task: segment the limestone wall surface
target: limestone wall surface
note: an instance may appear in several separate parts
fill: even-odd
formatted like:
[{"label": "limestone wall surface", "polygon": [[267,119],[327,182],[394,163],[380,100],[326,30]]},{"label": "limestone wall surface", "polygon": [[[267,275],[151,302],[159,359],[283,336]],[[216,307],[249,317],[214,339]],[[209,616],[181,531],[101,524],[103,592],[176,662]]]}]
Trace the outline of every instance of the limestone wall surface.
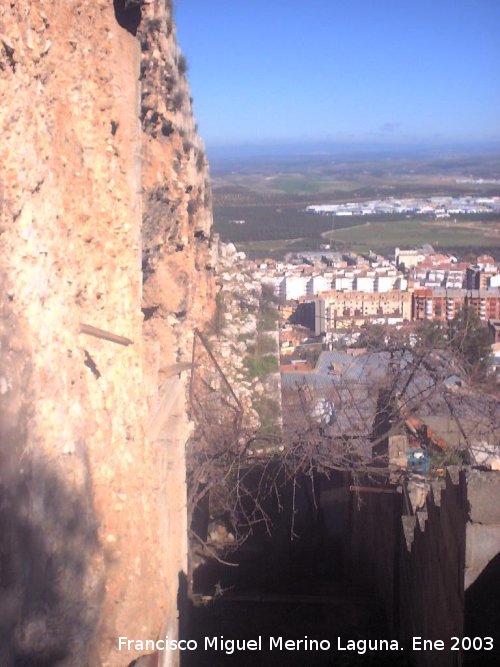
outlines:
[{"label": "limestone wall surface", "polygon": [[[189,360],[192,330],[210,316],[213,291],[210,196],[206,159],[195,129],[183,59],[177,46],[170,5],[162,0],[37,0],[15,0],[0,6],[0,260],[2,318],[0,325],[0,533],[0,664],[109,665],[126,665],[138,652],[116,652],[117,635],[141,639],[160,637],[169,626],[175,634],[178,575],[185,563],[184,486],[183,445],[190,431],[185,399],[185,377],[177,377],[176,401],[165,409],[161,401],[174,363]],[[125,345],[81,332],[90,325],[125,339]],[[151,428],[160,407],[162,428]]]}]

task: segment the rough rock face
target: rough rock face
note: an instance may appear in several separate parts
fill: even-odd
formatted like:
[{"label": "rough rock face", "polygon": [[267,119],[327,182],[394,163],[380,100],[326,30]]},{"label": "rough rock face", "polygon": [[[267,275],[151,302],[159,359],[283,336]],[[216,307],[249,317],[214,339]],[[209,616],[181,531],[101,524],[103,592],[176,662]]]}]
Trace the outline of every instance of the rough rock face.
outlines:
[{"label": "rough rock face", "polygon": [[[126,665],[138,653],[115,650],[118,635],[145,640],[176,632],[178,574],[185,569],[184,443],[190,429],[186,413],[184,375],[176,375],[171,364],[189,360],[192,330],[210,316],[213,286],[210,199],[205,155],[195,132],[183,60],[176,44],[170,5],[163,0],[37,0],[13,0],[0,6],[0,276],[2,280],[0,338],[0,665]],[[83,333],[91,326],[119,336],[118,342]]]}]

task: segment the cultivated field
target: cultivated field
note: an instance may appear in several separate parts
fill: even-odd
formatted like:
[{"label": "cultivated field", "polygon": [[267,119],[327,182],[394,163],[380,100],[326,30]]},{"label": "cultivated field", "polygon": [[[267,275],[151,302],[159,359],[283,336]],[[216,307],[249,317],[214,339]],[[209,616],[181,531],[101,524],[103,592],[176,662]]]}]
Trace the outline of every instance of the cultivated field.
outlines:
[{"label": "cultivated field", "polygon": [[452,249],[472,250],[486,247],[500,249],[500,222],[470,222],[430,221],[418,219],[404,220],[393,220],[376,224],[369,222],[325,234],[324,237],[338,245],[344,245],[359,251],[372,249],[381,253],[388,248],[411,246],[418,246],[428,242],[437,249]]},{"label": "cultivated field", "polygon": [[500,196],[500,155],[435,157],[434,156],[392,157],[385,155],[363,158],[335,159],[330,156],[319,156],[258,159],[227,163],[213,169],[214,215],[215,227],[224,241],[232,241],[250,256],[282,256],[291,250],[318,249],[321,244],[331,242],[335,247],[384,252],[397,246],[411,246],[426,243],[461,254],[488,251],[500,257],[500,216],[460,216],[455,219],[437,220],[418,216],[412,219],[395,216],[369,216],[335,217],[305,212],[308,205],[400,197],[447,195]]}]

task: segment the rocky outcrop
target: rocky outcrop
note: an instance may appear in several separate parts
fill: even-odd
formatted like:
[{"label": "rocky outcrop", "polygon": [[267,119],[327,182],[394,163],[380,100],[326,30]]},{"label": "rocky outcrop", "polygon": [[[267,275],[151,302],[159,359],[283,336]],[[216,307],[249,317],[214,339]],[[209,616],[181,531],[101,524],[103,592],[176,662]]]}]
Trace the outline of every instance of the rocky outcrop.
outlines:
[{"label": "rocky outcrop", "polygon": [[[191,345],[182,332],[199,320],[207,305],[205,300],[208,292],[212,296],[212,260],[208,244],[211,232],[211,195],[208,179],[207,163],[204,148],[196,133],[188,85],[185,77],[187,64],[175,41],[171,14],[164,12],[164,3],[157,0],[146,5],[138,32],[141,48],[141,116],[143,131],[143,195],[142,264],[145,278],[144,289],[144,306],[155,314],[148,326],[149,331],[159,327],[168,338],[167,351],[175,350],[177,360],[181,360]],[[170,330],[175,338],[171,343]]]},{"label": "rocky outcrop", "polygon": [[[222,369],[239,400],[243,409],[243,430],[248,433],[271,436],[279,433],[281,421],[281,388],[278,361],[278,311],[275,303],[269,298],[255,263],[245,257],[245,253],[237,252],[233,244],[219,243],[218,258],[216,311],[214,317],[209,341]],[[262,441],[257,440],[256,448],[262,446]]]},{"label": "rocky outcrop", "polygon": [[[152,640],[167,630],[175,635],[178,577],[185,560],[183,441],[191,430],[186,412],[184,378],[172,370],[173,363],[188,360],[193,327],[211,315],[213,271],[210,202],[206,157],[195,131],[183,58],[177,48],[170,5],[162,0],[72,0],[66,3],[21,0],[0,6],[0,158],[1,347],[0,376],[1,425],[0,466],[0,664],[125,665],[138,653],[116,650],[118,635]],[[174,398],[165,403],[165,390]]]}]

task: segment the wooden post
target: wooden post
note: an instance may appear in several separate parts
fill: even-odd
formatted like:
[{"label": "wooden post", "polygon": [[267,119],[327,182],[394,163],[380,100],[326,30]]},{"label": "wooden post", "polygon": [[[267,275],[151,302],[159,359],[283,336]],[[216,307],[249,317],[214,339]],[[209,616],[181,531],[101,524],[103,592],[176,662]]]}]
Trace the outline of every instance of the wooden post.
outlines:
[{"label": "wooden post", "polygon": [[397,493],[397,490],[393,488],[381,487],[349,486],[349,491],[354,492],[364,493],[387,494],[393,494]]},{"label": "wooden post", "polygon": [[84,323],[80,323],[80,327],[79,332],[102,339],[125,346],[128,346],[134,342],[128,338],[120,336],[116,334],[107,331]]}]

